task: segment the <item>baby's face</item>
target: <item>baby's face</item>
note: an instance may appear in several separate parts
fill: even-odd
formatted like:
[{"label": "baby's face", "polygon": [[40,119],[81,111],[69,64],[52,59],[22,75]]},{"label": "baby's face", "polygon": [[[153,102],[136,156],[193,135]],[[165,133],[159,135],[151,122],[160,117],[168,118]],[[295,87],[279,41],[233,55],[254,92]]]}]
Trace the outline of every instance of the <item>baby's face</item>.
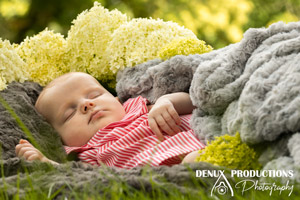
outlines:
[{"label": "baby's face", "polygon": [[82,73],[72,73],[64,77],[62,77],[55,81],[53,85],[46,89],[44,91],[40,96],[36,104],[37,109],[52,125],[59,133],[65,145],[70,146],[81,146],[87,143],[94,134],[100,129],[113,122],[120,121],[125,115],[125,111],[121,103],[110,93],[104,88],[90,75]]}]

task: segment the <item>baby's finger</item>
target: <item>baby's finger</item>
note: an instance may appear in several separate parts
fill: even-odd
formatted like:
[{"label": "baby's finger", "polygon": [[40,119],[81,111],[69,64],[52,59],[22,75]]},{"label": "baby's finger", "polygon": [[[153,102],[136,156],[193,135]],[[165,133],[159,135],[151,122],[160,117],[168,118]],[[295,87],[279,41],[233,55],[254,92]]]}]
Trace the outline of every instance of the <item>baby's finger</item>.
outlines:
[{"label": "baby's finger", "polygon": [[28,161],[39,160],[40,160],[40,156],[39,155],[35,153],[35,154],[30,155],[27,159]]},{"label": "baby's finger", "polygon": [[170,126],[171,132],[167,134],[171,135],[175,135],[175,134],[180,132],[181,131],[180,129],[172,117],[168,112],[164,112],[166,113],[163,113],[163,117],[165,121],[168,125],[169,128]]},{"label": "baby's finger", "polygon": [[172,117],[178,126],[179,125],[181,124],[181,120],[179,115],[175,109],[174,108],[170,108],[169,107],[168,112]]},{"label": "baby's finger", "polygon": [[18,155],[20,150],[22,146],[23,145],[19,144],[15,146],[15,151],[16,155]]},{"label": "baby's finger", "polygon": [[32,144],[25,140],[22,139],[20,140],[18,145],[16,145],[16,150],[17,148],[28,147],[33,147],[34,148]]},{"label": "baby's finger", "polygon": [[35,151],[31,150],[27,151],[23,154],[23,156],[22,157],[26,159],[27,161],[29,157],[33,155],[37,155],[37,153]]},{"label": "baby's finger", "polygon": [[23,155],[28,151],[33,151],[33,148],[31,147],[24,147],[20,148],[20,149],[17,155],[19,157],[25,156]]},{"label": "baby's finger", "polygon": [[163,117],[164,116],[157,116],[155,119],[156,122],[160,129],[169,135],[173,135],[174,134],[173,131]]},{"label": "baby's finger", "polygon": [[23,144],[19,144],[15,146],[20,148],[24,147],[28,147],[35,148],[29,143],[25,143]]},{"label": "baby's finger", "polygon": [[28,150],[30,150],[28,148],[30,147],[26,147],[20,146],[21,147],[16,150],[16,154],[18,157],[22,157],[24,153]]},{"label": "baby's finger", "polygon": [[27,144],[20,144],[16,145],[15,149],[16,155],[20,154],[20,150],[26,147],[27,148],[33,148],[33,146],[32,145],[28,143],[29,144],[25,143]]},{"label": "baby's finger", "polygon": [[149,121],[149,125],[151,129],[157,137],[159,141],[163,141],[164,139],[164,137],[159,128],[156,122],[153,118],[149,118],[148,123]]},{"label": "baby's finger", "polygon": [[20,138],[19,144],[25,144],[26,143],[30,144],[27,140],[21,139]]},{"label": "baby's finger", "polygon": [[18,144],[17,146],[16,144],[15,151],[16,155],[18,156],[20,153],[20,151],[24,146],[20,144]]}]

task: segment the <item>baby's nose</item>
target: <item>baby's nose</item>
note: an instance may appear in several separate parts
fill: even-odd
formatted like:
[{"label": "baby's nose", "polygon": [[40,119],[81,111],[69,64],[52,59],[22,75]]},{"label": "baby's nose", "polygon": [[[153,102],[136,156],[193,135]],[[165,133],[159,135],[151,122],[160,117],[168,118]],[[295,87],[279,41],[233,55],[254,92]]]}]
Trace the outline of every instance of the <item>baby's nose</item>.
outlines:
[{"label": "baby's nose", "polygon": [[89,101],[85,101],[82,107],[82,111],[85,112],[86,112],[93,107],[94,107],[95,104],[93,102]]}]

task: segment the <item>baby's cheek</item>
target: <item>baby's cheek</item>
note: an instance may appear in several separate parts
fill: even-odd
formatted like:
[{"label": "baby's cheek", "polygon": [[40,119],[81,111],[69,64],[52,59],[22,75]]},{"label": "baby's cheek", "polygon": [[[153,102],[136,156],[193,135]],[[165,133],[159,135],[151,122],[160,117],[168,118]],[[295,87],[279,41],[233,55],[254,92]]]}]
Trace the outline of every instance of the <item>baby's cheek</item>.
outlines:
[{"label": "baby's cheek", "polygon": [[82,139],[82,136],[79,131],[79,127],[72,127],[68,126],[63,128],[60,133],[63,143],[68,146],[78,146],[78,145]]}]

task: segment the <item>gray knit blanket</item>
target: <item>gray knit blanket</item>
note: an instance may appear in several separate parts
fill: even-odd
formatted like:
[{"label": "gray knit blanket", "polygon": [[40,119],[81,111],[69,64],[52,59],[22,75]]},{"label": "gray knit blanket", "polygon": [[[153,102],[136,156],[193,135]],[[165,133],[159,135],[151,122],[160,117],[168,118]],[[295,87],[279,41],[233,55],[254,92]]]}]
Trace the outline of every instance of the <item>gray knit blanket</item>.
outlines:
[{"label": "gray knit blanket", "polygon": [[[191,124],[198,138],[204,142],[211,140],[220,135],[240,133],[242,140],[261,152],[259,160],[265,169],[273,169],[293,170],[296,172],[291,181],[300,183],[299,169],[300,157],[300,117],[300,22],[287,24],[281,23],[274,24],[267,28],[253,29],[246,31],[241,42],[201,55],[177,56],[165,61],[159,60],[153,60],[122,71],[118,73],[116,90],[121,101],[140,95],[146,97],[152,104],[161,96],[168,93],[184,91],[189,92],[193,103],[197,107],[193,112]],[[114,188],[116,183],[121,184],[128,183],[130,191],[139,190],[152,194],[155,188],[164,193],[176,190],[188,194],[199,191],[199,187],[210,190],[216,179],[194,179],[196,170],[206,169],[210,170],[218,168],[207,163],[197,163],[185,166],[177,165],[170,167],[163,166],[155,168],[135,168],[131,170],[126,170],[114,168],[95,167],[76,161],[69,161],[64,152],[62,144],[56,132],[34,109],[34,103],[42,88],[36,83],[29,82],[19,83],[10,83],[6,90],[0,92],[2,96],[29,130],[39,145],[42,152],[49,158],[65,164],[55,167],[44,163],[23,161],[16,157],[14,149],[20,138],[29,139],[10,112],[0,104],[0,135],[1,153],[0,166],[3,179],[0,185],[0,193],[4,191],[10,197],[18,191],[22,197],[29,190],[45,191],[50,193],[64,187],[64,194],[71,194],[75,191],[104,194],[107,187]],[[64,195],[59,193],[58,198]]]},{"label": "gray knit blanket", "polygon": [[126,99],[140,95],[147,98],[152,102],[162,95],[169,93],[182,91],[189,92],[193,103],[198,108],[193,111],[191,124],[199,139],[205,142],[219,135],[240,133],[242,141],[252,145],[263,147],[263,152],[260,157],[260,162],[267,168],[296,169],[300,162],[300,112],[300,22],[286,24],[280,22],[274,24],[267,28],[251,29],[245,32],[243,39],[238,43],[230,45],[224,48],[200,55],[176,56],[167,61],[155,60],[139,65],[134,68],[128,68],[118,74],[117,92],[121,100],[125,101]]}]

